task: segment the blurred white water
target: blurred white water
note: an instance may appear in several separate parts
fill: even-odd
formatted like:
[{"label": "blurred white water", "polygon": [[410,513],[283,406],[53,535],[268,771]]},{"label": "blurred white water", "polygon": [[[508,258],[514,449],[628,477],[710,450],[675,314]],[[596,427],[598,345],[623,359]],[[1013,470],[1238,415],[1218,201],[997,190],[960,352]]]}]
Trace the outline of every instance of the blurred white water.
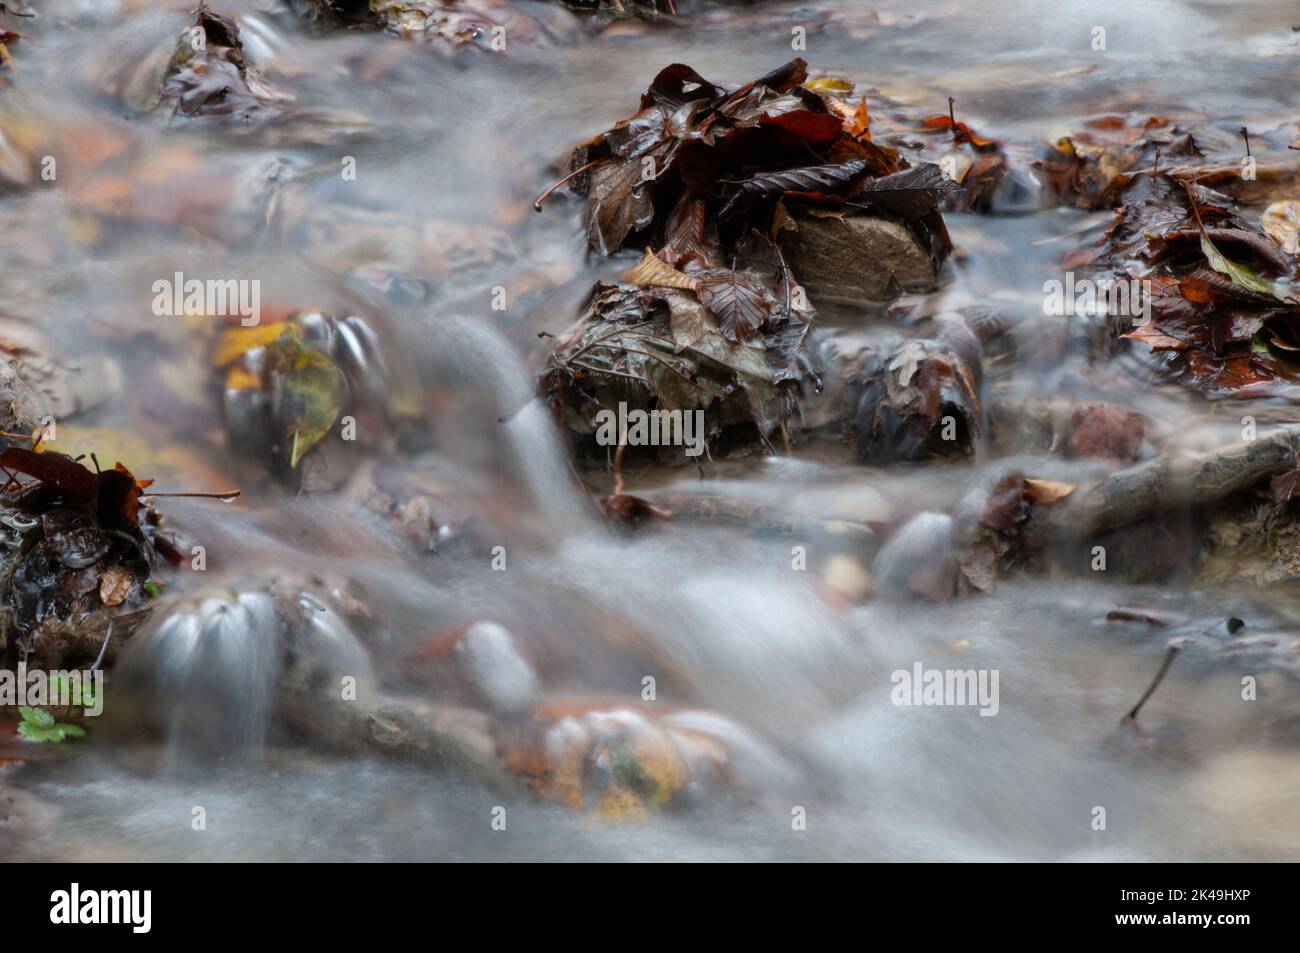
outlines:
[{"label": "blurred white water", "polygon": [[[487,302],[497,284],[556,281],[566,301],[621,265],[586,260],[574,206],[555,199],[539,217],[526,209],[566,149],[631,111],[648,80],[667,62],[687,62],[712,79],[739,84],[791,57],[788,29],[641,31],[461,66],[389,37],[351,32],[318,38],[250,1],[232,0],[223,9],[250,15],[250,50],[268,76],[298,90],[297,105],[348,119],[327,130],[176,128],[147,119],[124,120],[139,166],[183,143],[213,180],[234,169],[253,182],[271,160],[318,172],[290,181],[276,210],[293,225],[274,230],[255,201],[213,212],[205,227],[168,230],[137,192],[141,224],[109,233],[93,254],[73,243],[86,223],[63,194],[6,200],[16,222],[0,254],[11,307],[77,353],[131,353],[136,335],[182,335],[147,323],[147,275],[178,260],[261,269],[267,297],[355,300],[349,278],[379,266],[418,273],[433,297],[410,308],[368,297],[369,313],[426,384],[460,399],[421,407],[451,495],[481,491],[501,518],[508,570],[453,556],[417,558],[371,510],[327,496],[295,500],[254,485],[228,510],[177,500],[166,509],[215,554],[205,585],[239,589],[280,574],[343,575],[357,582],[378,609],[356,632],[378,672],[396,680],[425,639],[472,624],[500,625],[555,693],[635,696],[647,670],[672,687],[664,696],[733,741],[761,787],[758,796],[615,829],[526,797],[511,803],[511,837],[495,837],[482,821],[497,795],[462,780],[388,762],[310,754],[277,733],[270,712],[281,661],[280,625],[262,609],[204,631],[192,618],[144,634],[120,674],[166,688],[150,701],[175,755],[223,748],[261,751],[251,764],[173,761],[174,772],[138,771],[135,752],[98,747],[82,758],[34,769],[20,779],[60,815],[26,850],[39,859],[415,860],[420,859],[788,859],[1191,860],[1300,857],[1300,839],[1285,810],[1296,772],[1294,685],[1278,679],[1256,705],[1242,704],[1238,669],[1182,658],[1144,715],[1152,735],[1131,746],[1115,732],[1159,663],[1165,638],[1102,623],[1115,603],[1175,607],[1209,623],[1232,613],[1264,627],[1294,609],[1282,595],[1035,579],[943,606],[910,598],[907,582],[946,553],[954,522],[944,512],[998,464],[885,472],[788,460],[709,472],[708,488],[807,517],[902,525],[875,551],[865,541],[840,545],[881,597],[862,605],[829,592],[820,540],[681,520],[630,538],[607,527],[571,470],[550,411],[534,392],[535,330],[568,325],[544,295],[495,313]],[[881,3],[878,11],[904,23],[814,33],[806,55],[815,67],[923,103],[958,95],[961,110],[1001,134],[1031,129],[1044,140],[1111,102],[1146,112],[1176,100],[1228,124],[1245,115],[1280,116],[1292,107],[1290,65],[1269,65],[1256,52],[1290,30],[1288,5],[1187,4],[989,3]],[[117,123],[118,100],[92,92],[128,50],[150,50],[185,19],[183,1],[137,17],[94,4],[97,33],[70,32],[24,50],[24,81],[5,91],[4,116]],[[1038,307],[1043,279],[1083,216],[1051,210],[1012,218],[953,217],[959,248],[948,293]],[[1000,715],[891,705],[889,674],[919,661],[938,668],[997,668],[1002,674]],[[1017,369],[1024,392],[1052,387],[1081,360],[1026,348]],[[512,682],[480,678],[489,693],[532,698],[534,676],[510,650]],[[684,493],[702,488],[694,473],[628,474],[628,492],[667,480]],[[1203,411],[1172,399],[1158,406],[1169,431],[1192,427]],[[193,802],[222,818],[197,846],[182,822]],[[356,190],[339,182],[334,168],[342,148],[359,157]],[[433,235],[391,229],[396,213],[416,216]],[[1108,27],[1105,55],[1085,54],[1092,26]],[[196,453],[222,457],[201,425],[190,436]],[[401,61],[394,77],[369,85],[365,68]],[[1109,808],[1109,832],[1089,827],[1095,805]],[[808,809],[808,831],[790,830],[794,805]],[[793,571],[792,546],[808,549],[809,569]],[[129,431],[136,421],[115,409],[106,423]],[[69,62],[87,64],[79,83],[63,80]],[[867,12],[849,0],[824,7],[848,15]],[[1222,796],[1243,787],[1248,811]],[[52,264],[34,260],[45,243],[56,253]]]}]

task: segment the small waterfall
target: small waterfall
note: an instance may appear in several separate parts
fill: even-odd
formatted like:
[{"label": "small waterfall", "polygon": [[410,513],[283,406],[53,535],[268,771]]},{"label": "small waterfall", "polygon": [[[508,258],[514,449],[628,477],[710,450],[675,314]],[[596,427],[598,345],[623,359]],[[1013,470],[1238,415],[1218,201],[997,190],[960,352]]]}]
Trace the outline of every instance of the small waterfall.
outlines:
[{"label": "small waterfall", "polygon": [[278,692],[295,692],[309,705],[315,691],[336,691],[340,674],[352,675],[364,687],[373,684],[373,672],[369,656],[344,619],[326,601],[309,592],[216,591],[182,599],[158,609],[153,621],[131,638],[116,665],[105,709],[111,723],[154,732],[164,737],[169,760],[259,755],[275,722]]},{"label": "small waterfall", "polygon": [[505,337],[480,322],[466,318],[452,318],[440,331],[440,343],[445,351],[439,356],[440,368],[456,374],[483,395],[485,405],[492,411],[490,426],[499,421],[509,459],[509,473],[519,479],[540,510],[557,525],[570,526],[591,521],[595,511],[579,489],[567,458],[564,441],[542,401],[534,396],[534,378]]},{"label": "small waterfall", "polygon": [[940,581],[946,571],[952,569],[952,541],[953,521],[949,515],[927,511],[915,515],[894,533],[877,554],[872,568],[883,593],[902,595],[933,590],[931,583]]},{"label": "small waterfall", "polygon": [[116,666],[105,709],[115,723],[140,723],[164,734],[170,756],[255,754],[262,748],[270,721],[275,687],[281,671],[283,622],[269,593],[217,593],[180,601],[130,639]]}]

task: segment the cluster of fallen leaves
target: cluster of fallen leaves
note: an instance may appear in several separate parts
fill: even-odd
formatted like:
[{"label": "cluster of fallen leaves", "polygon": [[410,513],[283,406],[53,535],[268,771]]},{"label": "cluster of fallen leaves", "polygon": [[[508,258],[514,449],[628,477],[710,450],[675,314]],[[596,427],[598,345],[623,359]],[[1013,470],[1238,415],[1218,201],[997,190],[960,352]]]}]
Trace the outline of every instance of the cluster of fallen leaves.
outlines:
[{"label": "cluster of fallen leaves", "polygon": [[328,28],[378,28],[395,35],[430,45],[451,56],[463,50],[505,53],[509,44],[534,43],[552,33],[563,32],[564,23],[544,9],[526,10],[505,0],[291,0],[291,6],[303,19]]},{"label": "cluster of fallen leaves", "polygon": [[194,23],[180,35],[157,94],[157,101],[171,103],[177,113],[187,116],[217,116],[241,121],[276,113],[285,96],[273,88],[247,59],[239,27],[233,19],[214,13],[202,1],[196,10]]},{"label": "cluster of fallen leaves", "polygon": [[1080,131],[1055,142],[1041,164],[1059,200],[1087,209],[1110,208],[1116,203],[1119,190],[1131,180],[1130,172],[1155,167],[1162,158],[1168,162],[1200,156],[1201,151],[1193,134],[1168,117],[1150,116],[1140,119],[1130,115],[1110,114],[1089,119]]},{"label": "cluster of fallen leaves", "polygon": [[933,115],[921,119],[917,131],[924,136],[922,154],[947,164],[953,181],[961,186],[961,192],[955,191],[948,198],[944,207],[957,211],[988,213],[1004,203],[1002,193],[1012,169],[1002,142],[980,135],[965,122],[956,119],[950,98],[948,115]]},{"label": "cluster of fallen leaves", "polygon": [[669,65],[653,79],[636,114],[574,149],[570,162],[569,187],[585,199],[584,224],[591,249],[606,256],[629,246],[644,251],[641,261],[615,284],[598,285],[579,324],[556,348],[542,386],[555,403],[577,412],[569,423],[578,425],[608,399],[640,394],[640,404],[666,409],[689,409],[721,404],[717,430],[735,423],[754,423],[764,438],[793,410],[792,394],[816,366],[804,347],[811,310],[775,238],[789,215],[883,215],[906,223],[941,257],[949,245],[938,205],[957,188],[934,164],[910,167],[897,151],[873,142],[865,99],[853,107],[817,81],[807,83],[807,63],[798,58],[730,92],[683,64]]},{"label": "cluster of fallen leaves", "polygon": [[172,541],[160,531],[157,514],[141,507],[141,495],[152,481],[139,481],[120,463],[110,470],[90,469],[77,459],[52,451],[11,446],[0,452],[0,471],[7,480],[0,494],[0,523],[8,552],[3,568],[5,605],[21,647],[29,651],[39,647],[43,622],[68,627],[98,609],[134,609],[152,597],[149,580],[160,554],[175,563],[181,556]]},{"label": "cluster of fallen leaves", "polygon": [[1134,175],[1120,191],[1115,221],[1103,237],[1092,262],[1119,280],[1140,279],[1150,302],[1151,320],[1120,328],[1124,336],[1167,356],[1167,367],[1188,384],[1215,397],[1267,393],[1295,380],[1300,367],[1300,332],[1297,328],[1297,300],[1291,281],[1296,263],[1268,233],[1236,214],[1228,197],[1194,182],[1159,172]]},{"label": "cluster of fallen leaves", "polygon": [[865,99],[855,107],[807,82],[807,64],[799,58],[729,93],[682,63],[662,69],[641,99],[641,111],[573,150],[573,191],[587,199],[584,220],[591,248],[606,255],[624,247],[629,234],[660,245],[662,259],[675,267],[723,268],[743,262],[754,230],[771,236],[784,208],[809,206],[825,211],[850,213],[870,210],[932,224],[935,233],[944,231],[934,209],[956,187],[934,166],[910,167],[895,149],[873,143]]}]

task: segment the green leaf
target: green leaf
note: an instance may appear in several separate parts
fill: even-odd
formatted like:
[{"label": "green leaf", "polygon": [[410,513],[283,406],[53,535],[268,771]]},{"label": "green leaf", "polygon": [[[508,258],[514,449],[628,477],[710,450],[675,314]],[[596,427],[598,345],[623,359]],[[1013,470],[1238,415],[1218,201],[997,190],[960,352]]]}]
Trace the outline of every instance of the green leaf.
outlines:
[{"label": "green leaf", "polygon": [[27,706],[22,706],[20,709],[20,715],[23,722],[28,723],[41,728],[48,728],[54,726],[55,722],[54,716],[46,710]]},{"label": "green leaf", "polygon": [[84,729],[77,725],[65,723],[56,723],[53,715],[46,710],[22,706],[20,710],[21,720],[17,729],[19,735],[29,741],[40,743],[58,743],[64,741],[66,737],[84,737],[86,733]]},{"label": "green leaf", "polygon": [[1291,301],[1292,289],[1289,283],[1284,281],[1273,281],[1255,273],[1245,266],[1227,259],[1214,244],[1207,234],[1202,229],[1201,240],[1201,249],[1211,267],[1216,271],[1226,276],[1235,284],[1257,293],[1269,295],[1283,301]]},{"label": "green leaf", "polygon": [[271,347],[279,376],[291,399],[291,418],[281,422],[285,427],[285,441],[289,449],[289,467],[295,468],[304,455],[323,439],[338,417],[346,394],[346,381],[342,372],[332,360],[318,349],[307,344],[291,330],[287,330]]}]

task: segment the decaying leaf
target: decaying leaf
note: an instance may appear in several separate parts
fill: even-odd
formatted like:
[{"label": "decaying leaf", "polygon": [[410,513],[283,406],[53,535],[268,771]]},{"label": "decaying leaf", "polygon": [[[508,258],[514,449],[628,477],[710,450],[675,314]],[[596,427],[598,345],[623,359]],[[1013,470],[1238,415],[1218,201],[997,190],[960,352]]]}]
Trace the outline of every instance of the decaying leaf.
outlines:
[{"label": "decaying leaf", "polygon": [[290,468],[296,468],[303,455],[312,449],[324,437],[340,414],[346,392],[346,380],[337,365],[319,350],[305,343],[292,331],[275,341],[268,349],[269,372],[278,377],[277,387],[272,396],[272,415],[283,429],[282,434]]},{"label": "decaying leaf", "polygon": [[132,586],[136,580],[134,574],[119,566],[107,568],[100,580],[99,589],[99,595],[102,602],[107,606],[116,606],[122,604],[129,594]]},{"label": "decaying leaf", "polygon": [[255,455],[266,454],[292,471],[324,438],[346,410],[351,416],[366,410],[378,419],[379,398],[389,374],[378,337],[364,320],[353,315],[338,319],[308,309],[291,315],[287,320],[249,327],[228,327],[217,336],[211,358],[221,377],[224,414],[232,442]]},{"label": "decaying leaf", "polygon": [[1071,421],[1072,429],[1067,441],[1067,449],[1071,455],[1107,459],[1130,464],[1138,459],[1145,430],[1145,421],[1142,415],[1115,404],[1102,402],[1086,405],[1076,410]]},{"label": "decaying leaf", "polygon": [[773,297],[754,277],[733,268],[729,270],[713,270],[700,273],[698,280],[699,300],[717,318],[720,332],[727,341],[734,344],[744,341],[765,324],[775,305]]},{"label": "decaying leaf", "polygon": [[859,392],[853,423],[855,457],[862,463],[886,463],[924,460],[932,456],[961,457],[971,453],[980,428],[979,371],[978,347],[958,347],[951,341],[915,339],[869,358],[853,384]]},{"label": "decaying leaf", "polygon": [[1300,201],[1286,200],[1273,203],[1262,214],[1260,224],[1262,228],[1279,246],[1287,254],[1294,256],[1300,253]]}]

